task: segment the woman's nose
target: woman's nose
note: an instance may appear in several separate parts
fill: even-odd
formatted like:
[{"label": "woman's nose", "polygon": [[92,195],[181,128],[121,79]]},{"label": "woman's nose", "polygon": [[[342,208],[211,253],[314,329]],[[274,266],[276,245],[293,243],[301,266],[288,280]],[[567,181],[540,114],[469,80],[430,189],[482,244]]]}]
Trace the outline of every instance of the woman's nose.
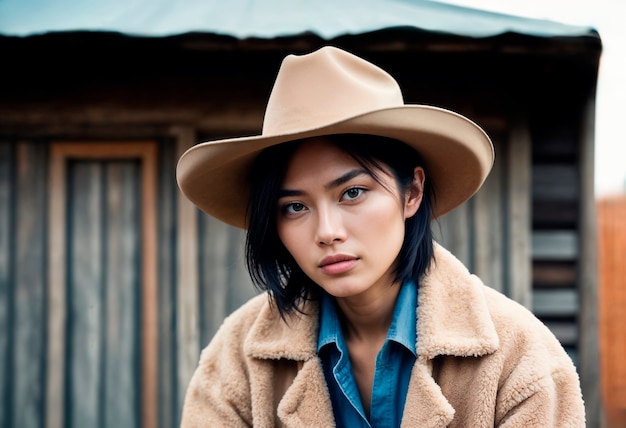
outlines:
[{"label": "woman's nose", "polygon": [[340,213],[336,208],[330,207],[323,207],[318,210],[318,214],[316,234],[315,238],[318,245],[328,245],[339,242],[343,242],[346,238],[346,233]]}]

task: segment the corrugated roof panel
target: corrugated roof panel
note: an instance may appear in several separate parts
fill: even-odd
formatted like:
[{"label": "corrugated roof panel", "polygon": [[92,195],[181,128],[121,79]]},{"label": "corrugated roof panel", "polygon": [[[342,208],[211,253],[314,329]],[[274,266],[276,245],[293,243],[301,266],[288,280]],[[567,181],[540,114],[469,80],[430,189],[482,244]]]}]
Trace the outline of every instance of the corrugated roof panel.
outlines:
[{"label": "corrugated roof panel", "polygon": [[0,5],[0,34],[23,36],[56,31],[111,31],[140,36],[166,36],[194,32],[202,32],[228,35],[240,38],[271,38],[311,32],[328,39],[347,34],[358,34],[386,28],[407,27],[472,37],[487,37],[509,32],[545,37],[591,35],[593,28],[576,26],[549,21],[518,17],[425,0],[216,0],[57,0],[53,2],[44,0],[1,0]]}]

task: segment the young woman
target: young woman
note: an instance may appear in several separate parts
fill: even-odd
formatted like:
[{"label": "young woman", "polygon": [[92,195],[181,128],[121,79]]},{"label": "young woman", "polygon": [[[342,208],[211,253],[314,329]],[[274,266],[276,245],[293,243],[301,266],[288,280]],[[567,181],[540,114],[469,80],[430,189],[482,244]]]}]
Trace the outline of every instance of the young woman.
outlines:
[{"label": "young woman", "polygon": [[205,212],[232,225],[247,229],[247,264],[256,286],[265,291],[228,317],[202,355],[186,395],[182,427],[396,427],[584,427],[584,408],[575,367],[555,337],[528,310],[482,284],[452,255],[432,240],[430,221],[460,205],[478,190],[492,166],[494,154],[489,137],[471,120],[447,110],[419,105],[405,105],[397,82],[380,68],[337,48],[326,47],[307,55],[287,57],[283,62],[269,100],[262,135],[209,142],[195,146],[182,156],[178,168],[178,181],[184,194]]}]

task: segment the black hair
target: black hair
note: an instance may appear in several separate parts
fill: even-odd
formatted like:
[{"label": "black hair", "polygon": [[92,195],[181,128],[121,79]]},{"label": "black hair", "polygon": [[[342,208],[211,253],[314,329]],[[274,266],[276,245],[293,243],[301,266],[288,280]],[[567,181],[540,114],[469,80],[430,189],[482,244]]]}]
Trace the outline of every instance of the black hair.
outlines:
[{"label": "black hair", "polygon": [[[303,272],[279,238],[277,229],[278,195],[284,179],[289,161],[304,140],[298,140],[266,148],[256,159],[249,174],[250,194],[247,211],[248,227],[246,241],[246,262],[253,282],[257,288],[269,292],[282,317],[297,309],[303,300],[316,298],[320,288]],[[393,174],[403,199],[406,189],[413,183],[415,166],[424,167],[422,159],[414,149],[398,140],[379,136],[355,134],[328,135],[331,142],[354,158],[375,180],[382,184],[379,174],[387,167]],[[406,220],[404,241],[398,255],[396,264],[395,281],[401,282],[414,281],[417,285],[434,257],[432,233],[430,222],[435,195],[426,170],[426,177],[422,202],[416,214]]]}]

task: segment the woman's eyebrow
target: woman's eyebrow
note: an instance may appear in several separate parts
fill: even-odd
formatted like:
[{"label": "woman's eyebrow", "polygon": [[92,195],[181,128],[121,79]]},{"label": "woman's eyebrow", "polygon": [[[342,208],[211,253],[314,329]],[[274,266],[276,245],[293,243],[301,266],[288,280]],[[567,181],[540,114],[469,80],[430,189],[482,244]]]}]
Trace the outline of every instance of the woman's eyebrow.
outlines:
[{"label": "woman's eyebrow", "polygon": [[[338,187],[348,182],[354,178],[361,175],[368,174],[366,170],[360,169],[354,169],[349,171],[337,178],[331,181],[324,185],[324,188],[328,190]],[[301,196],[305,194],[305,192],[301,190],[293,189],[281,189],[278,194],[278,199],[286,197]]]},{"label": "woman's eyebrow", "polygon": [[280,199],[286,197],[300,196],[304,195],[304,192],[299,190],[287,189],[280,189],[278,193],[278,199]]},{"label": "woman's eyebrow", "polygon": [[364,169],[353,169],[326,184],[324,187],[328,190],[342,185],[356,177],[361,175],[368,174]]}]

